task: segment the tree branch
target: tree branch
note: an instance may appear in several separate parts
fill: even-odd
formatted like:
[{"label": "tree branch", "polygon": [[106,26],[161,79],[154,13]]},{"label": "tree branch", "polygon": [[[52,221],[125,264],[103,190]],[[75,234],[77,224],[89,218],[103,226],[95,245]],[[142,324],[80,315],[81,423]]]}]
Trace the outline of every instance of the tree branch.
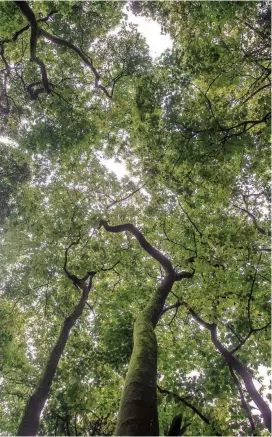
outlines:
[{"label": "tree branch", "polygon": [[142,186],[136,189],[128,195],[120,199],[117,199],[115,200],[107,206],[107,209],[109,209],[117,203],[122,202],[128,199],[134,195],[136,193],[142,189],[145,185],[144,183]]},{"label": "tree branch", "polygon": [[258,225],[258,223],[256,217],[250,212],[248,210],[238,206],[232,203],[233,206],[241,211],[245,212],[252,220],[255,227],[258,231],[258,232],[262,234],[262,235],[271,236],[271,231],[266,231]]},{"label": "tree branch", "polygon": [[47,73],[45,65],[41,59],[37,57],[36,52],[37,45],[37,41],[41,33],[37,22],[34,14],[27,2],[23,1],[15,1],[17,6],[30,23],[31,30],[30,43],[30,60],[38,64],[40,68],[44,90],[50,95],[50,88],[48,80]]},{"label": "tree branch", "polygon": [[[95,78],[95,87],[101,89],[107,97],[111,99],[113,95],[113,88],[110,94],[105,87],[100,83],[100,75],[94,66],[92,59],[87,56],[83,51],[72,43],[50,33],[43,29],[38,27],[38,23],[33,12],[26,1],[16,1],[15,3],[25,17],[26,17],[30,24],[31,29],[30,46],[30,59],[38,64],[40,68],[42,77],[43,84],[45,91],[49,94],[51,90],[48,81],[46,68],[42,60],[36,56],[36,51],[37,39],[41,36],[54,43],[61,46],[73,51],[82,59],[86,66],[90,68]],[[25,27],[24,30],[28,30]]]},{"label": "tree branch", "polygon": [[210,424],[210,421],[194,406],[183,397],[180,396],[173,392],[170,392],[169,390],[161,388],[158,384],[157,387],[160,393],[167,394],[172,396],[176,399],[181,402],[188,407],[203,420],[206,424]]},{"label": "tree branch", "polygon": [[133,234],[143,249],[152,257],[161,264],[165,271],[169,274],[174,274],[174,270],[171,261],[166,257],[157,249],[152,246],[145,238],[141,232],[132,224],[125,224],[114,226],[110,226],[105,220],[101,220],[99,225],[99,229],[102,225],[106,231],[116,233],[123,232],[127,231]]},{"label": "tree branch", "polygon": [[189,221],[192,225],[195,230],[197,231],[200,236],[202,236],[203,235],[195,224],[192,220],[189,215],[184,209],[178,197],[176,197],[180,208],[186,216]]},{"label": "tree branch", "polygon": [[268,405],[264,400],[255,387],[253,383],[252,372],[245,366],[238,361],[223,345],[218,339],[217,334],[217,325],[214,323],[208,323],[201,319],[185,301],[184,304],[197,322],[209,330],[211,334],[211,339],[214,345],[224,358],[227,364],[241,376],[243,380],[248,393],[259,409],[260,410],[266,427],[271,431],[271,411]]},{"label": "tree branch", "polygon": [[252,432],[253,436],[255,432],[255,426],[252,415],[250,409],[249,405],[248,405],[244,396],[242,388],[240,383],[233,370],[231,366],[229,366],[230,372],[235,384],[237,387],[240,397],[242,405],[246,413],[249,420],[250,425]]},{"label": "tree branch", "polygon": [[245,343],[250,337],[251,335],[252,334],[259,331],[264,330],[270,326],[271,325],[271,321],[270,320],[267,324],[262,327],[253,329],[252,328],[243,340],[241,340],[240,344],[235,347],[235,348],[230,351],[231,354],[233,354],[239,350]]},{"label": "tree branch", "polygon": [[175,308],[176,309],[177,309],[181,306],[184,305],[183,301],[178,300],[176,303],[164,308],[162,312],[162,314],[163,314],[168,311]]}]

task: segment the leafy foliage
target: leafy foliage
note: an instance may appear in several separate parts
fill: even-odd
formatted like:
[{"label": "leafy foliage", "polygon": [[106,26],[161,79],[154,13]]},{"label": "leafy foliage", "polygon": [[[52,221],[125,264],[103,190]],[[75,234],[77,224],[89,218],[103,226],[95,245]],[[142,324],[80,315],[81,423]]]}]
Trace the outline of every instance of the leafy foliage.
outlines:
[{"label": "leafy foliage", "polygon": [[[0,356],[1,412],[0,433],[15,434],[28,399],[39,380],[65,319],[80,299],[80,291],[64,273],[65,252],[71,243],[67,263],[68,270],[81,279],[88,271],[97,271],[87,305],[72,331],[57,370],[40,424],[39,435],[113,435],[116,426],[119,402],[133,346],[133,325],[163,278],[161,266],[145,252],[129,232],[113,234],[98,226],[102,219],[113,225],[133,223],[151,244],[169,258],[177,271],[192,270],[194,277],[176,283],[168,297],[156,330],[158,347],[158,405],[161,435],[166,435],[175,416],[182,414],[182,426],[188,424],[185,435],[269,435],[240,378],[239,382],[255,425],[253,430],[246,410],[241,405],[241,395],[225,359],[217,351],[207,330],[193,318],[188,306],[203,320],[217,326],[219,340],[253,375],[266,402],[267,382],[259,375],[260,367],[270,367],[269,232],[269,171],[270,69],[269,60],[270,6],[265,2],[135,2],[126,5],[137,14],[157,20],[173,40],[173,48],[154,60],[149,59],[147,44],[134,25],[128,25],[122,2],[28,2],[39,29],[72,44],[78,50],[54,41],[41,32],[36,42],[36,54],[46,68],[49,91],[42,78],[40,64],[31,59],[31,34],[34,26],[13,2],[1,2],[0,7],[0,61],[2,133],[15,143],[16,147],[3,143],[1,147],[1,265]],[[103,166],[103,159],[113,157],[126,163],[130,175],[120,178]]]}]

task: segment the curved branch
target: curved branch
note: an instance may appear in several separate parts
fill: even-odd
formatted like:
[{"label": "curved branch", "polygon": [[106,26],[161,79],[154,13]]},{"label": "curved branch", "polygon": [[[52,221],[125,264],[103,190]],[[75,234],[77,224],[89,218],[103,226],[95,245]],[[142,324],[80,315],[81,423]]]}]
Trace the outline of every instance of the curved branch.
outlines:
[{"label": "curved branch", "polygon": [[[54,377],[58,368],[58,364],[63,354],[66,345],[69,338],[70,332],[73,327],[82,314],[85,306],[86,305],[91,287],[91,281],[88,287],[86,283],[82,289],[82,294],[77,304],[69,316],[65,319],[60,333],[54,347],[51,352],[47,361],[44,372],[34,392],[29,399],[19,427],[17,435],[22,436],[35,436],[37,433],[40,421],[40,417],[50,391]],[[90,278],[94,277],[95,272],[91,272],[94,274]]]},{"label": "curved branch", "polygon": [[73,51],[82,59],[86,66],[90,68],[95,78],[95,87],[100,89],[105,93],[107,97],[111,99],[112,97],[112,92],[111,95],[103,85],[101,85],[100,80],[101,76],[100,75],[94,66],[93,63],[92,59],[83,53],[83,51],[76,46],[74,44],[59,37],[51,34],[43,29],[40,29],[40,34],[50,41],[63,47],[65,47],[72,50]]},{"label": "curved branch", "polygon": [[173,274],[174,270],[171,261],[165,256],[157,249],[152,246],[145,238],[141,232],[132,224],[125,224],[114,226],[110,226],[105,220],[101,220],[99,225],[99,229],[102,225],[106,231],[116,233],[123,232],[127,231],[133,234],[143,249],[152,257],[162,265],[167,274]]},{"label": "curved branch", "polygon": [[36,52],[37,45],[37,41],[41,33],[36,19],[34,14],[27,2],[23,1],[15,1],[17,6],[30,23],[31,30],[30,43],[30,60],[34,62],[39,65],[41,73],[43,86],[45,91],[49,94],[51,90],[49,85],[47,73],[45,65],[41,59],[37,57]]},{"label": "curved branch", "polygon": [[258,225],[258,223],[256,217],[250,212],[248,210],[238,206],[234,204],[233,205],[233,206],[241,211],[245,212],[251,219],[252,220],[255,227],[258,231],[258,232],[262,234],[262,235],[271,236],[271,231],[266,231]]},{"label": "curved branch", "polygon": [[252,283],[251,282],[251,287],[249,292],[247,306],[248,320],[250,328],[251,331],[252,329],[251,312],[251,303],[254,287],[258,270],[259,265],[262,257],[262,253],[261,251],[259,258],[257,266],[255,267],[255,271]]},{"label": "curved branch", "polygon": [[[94,66],[91,58],[84,54],[83,51],[72,43],[50,33],[43,29],[38,27],[38,23],[33,12],[26,1],[16,1],[15,3],[25,17],[26,17],[30,24],[31,29],[30,46],[30,59],[38,64],[40,68],[42,77],[43,85],[45,90],[48,94],[51,92],[48,81],[47,73],[45,65],[41,59],[36,56],[36,51],[37,39],[41,36],[56,44],[69,49],[73,51],[82,59],[86,66],[90,68],[95,78],[95,87],[101,89],[107,97],[111,99],[113,95],[113,88],[111,93],[108,92],[106,88],[100,82],[100,75]],[[45,21],[44,19],[39,21]],[[28,30],[25,27],[24,30]]]},{"label": "curved branch", "polygon": [[157,387],[160,393],[162,393],[170,395],[181,402],[188,407],[203,420],[206,424],[210,424],[210,421],[194,406],[183,397],[180,396],[173,392],[170,392],[169,390],[161,388],[158,384]]},{"label": "curved branch", "polygon": [[165,307],[163,308],[162,315],[166,312],[172,309],[177,309],[181,306],[184,305],[183,301],[178,300],[175,304],[169,305],[171,306]]},{"label": "curved branch", "polygon": [[251,329],[244,339],[234,348],[229,352],[232,354],[234,354],[236,352],[243,346],[253,333],[263,330],[267,328],[271,325],[271,321],[270,321],[264,326],[259,328]]},{"label": "curved branch", "polygon": [[[28,24],[13,34],[13,36],[9,38],[6,38],[0,41],[0,43],[4,43],[15,42],[21,34],[22,34],[30,28],[30,23]],[[44,17],[37,20],[36,19],[37,23],[42,22],[46,22],[53,14],[58,13],[58,10],[52,10]],[[24,5],[18,5],[20,4],[16,5],[21,9],[22,13],[26,16],[27,11],[26,8],[24,8]],[[20,3],[24,3],[22,2],[17,2]],[[23,8],[24,9],[24,13],[23,10]]]},{"label": "curved branch", "polygon": [[217,325],[214,323],[210,324],[201,319],[188,304],[184,302],[184,304],[188,309],[194,319],[200,324],[209,330],[211,334],[211,339],[214,345],[224,358],[227,364],[241,376],[243,380],[248,393],[259,409],[263,418],[265,426],[271,431],[271,411],[268,405],[264,400],[257,390],[254,385],[251,371],[245,366],[234,356],[229,352],[217,338]]},{"label": "curved branch", "polygon": [[109,209],[117,203],[122,202],[128,199],[141,190],[145,185],[144,183],[143,185],[136,189],[126,196],[120,199],[113,200],[113,202],[108,205],[107,208],[108,209]]}]

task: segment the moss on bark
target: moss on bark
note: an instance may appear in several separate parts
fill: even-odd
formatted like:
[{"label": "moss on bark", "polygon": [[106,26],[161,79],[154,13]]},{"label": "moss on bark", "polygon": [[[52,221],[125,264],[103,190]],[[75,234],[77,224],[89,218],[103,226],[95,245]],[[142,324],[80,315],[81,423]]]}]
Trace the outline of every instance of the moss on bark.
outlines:
[{"label": "moss on bark", "polygon": [[134,345],[121,401],[116,432],[118,436],[130,435],[144,436],[155,436],[159,435],[159,430],[157,406],[157,343],[154,330],[163,308],[167,296],[174,282],[174,277],[169,275],[163,281],[161,285],[156,292],[151,298],[143,312],[138,315],[134,325]]},{"label": "moss on bark", "polygon": [[145,313],[141,313],[137,318],[134,325],[134,345],[121,401],[116,434],[119,435],[159,435],[157,407],[156,381],[157,373],[157,342],[153,327],[151,322]]}]

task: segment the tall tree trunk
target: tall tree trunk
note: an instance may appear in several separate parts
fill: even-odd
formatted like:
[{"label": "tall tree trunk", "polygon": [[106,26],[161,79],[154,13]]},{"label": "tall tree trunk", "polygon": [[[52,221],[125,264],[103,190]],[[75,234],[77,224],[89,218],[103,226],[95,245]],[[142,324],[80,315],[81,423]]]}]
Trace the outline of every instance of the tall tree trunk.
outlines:
[{"label": "tall tree trunk", "polygon": [[164,305],[165,300],[169,293],[175,280],[173,275],[169,275],[164,280],[146,307],[137,317],[134,326],[134,344],[121,400],[116,431],[116,435],[121,436],[159,436],[159,431],[157,404],[157,343],[154,329],[158,321]]},{"label": "tall tree trunk", "polygon": [[157,343],[154,330],[163,311],[165,301],[175,281],[179,281],[185,278],[192,278],[194,273],[190,272],[183,272],[177,273],[173,268],[171,261],[164,255],[147,241],[141,232],[133,224],[124,224],[115,226],[111,226],[105,221],[101,221],[99,225],[104,227],[106,231],[117,233],[127,231],[132,233],[146,252],[161,264],[166,273],[166,275],[160,286],[150,299],[146,307],[137,317],[134,326],[134,334],[133,332],[134,343],[133,350],[129,365],[121,400],[117,424],[116,435],[121,436],[155,436],[159,435],[159,428],[157,406],[157,387],[156,383],[157,375]]},{"label": "tall tree trunk", "polygon": [[82,313],[89,294],[89,288],[86,284],[82,291],[82,295],[78,304],[73,311],[65,320],[57,342],[50,355],[43,375],[38,384],[34,392],[30,397],[20,424],[17,435],[20,436],[36,436],[40,420],[41,413],[47,399],[58,364],[63,352],[72,328]]}]

